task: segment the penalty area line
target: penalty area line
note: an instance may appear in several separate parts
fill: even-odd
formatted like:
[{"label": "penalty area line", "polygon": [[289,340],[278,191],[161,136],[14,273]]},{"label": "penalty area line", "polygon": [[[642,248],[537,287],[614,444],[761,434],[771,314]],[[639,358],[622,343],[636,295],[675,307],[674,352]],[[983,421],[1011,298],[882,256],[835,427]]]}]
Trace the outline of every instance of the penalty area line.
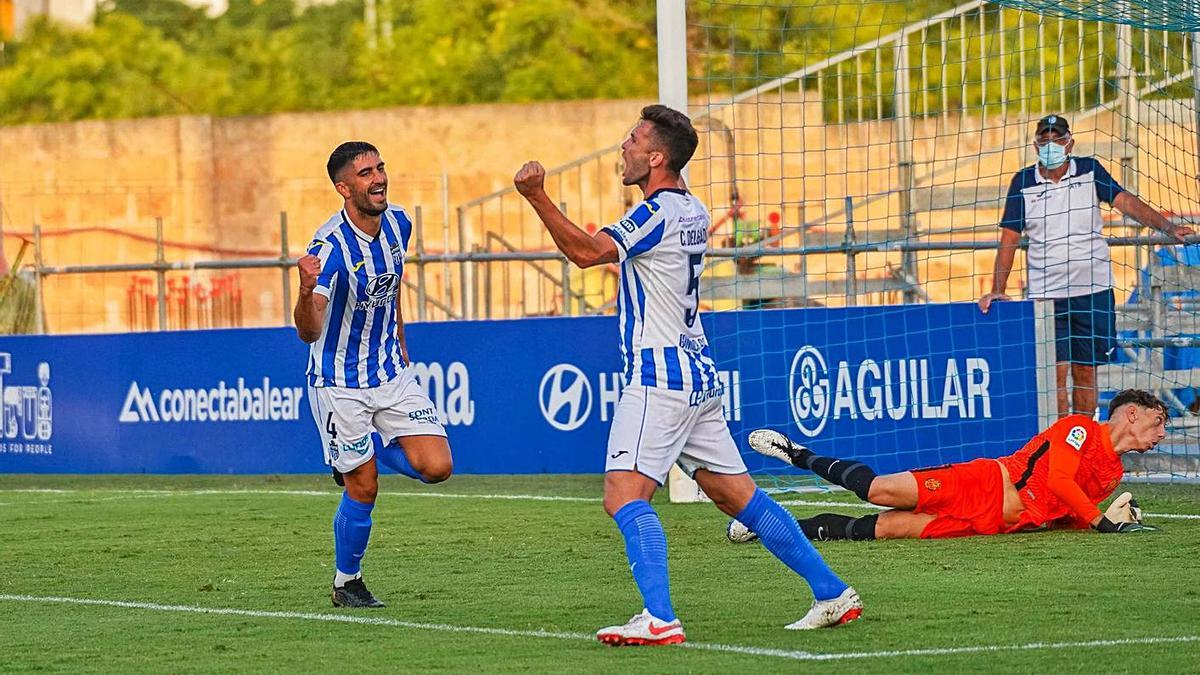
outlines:
[{"label": "penalty area line", "polygon": [[[592,642],[595,638],[593,634],[542,630],[526,630],[405,621],[391,618],[336,614],[215,608],[100,599],[0,594],[0,601],[48,603],[207,615],[361,624],[440,632]],[[685,642],[679,647],[696,650],[780,658],[801,661],[823,661],[951,655],[1060,649],[1086,649],[1125,646],[1188,643],[1200,642],[1200,635],[1186,635],[1050,643],[1042,642],[1002,645],[990,645],[874,651],[819,653],[813,652],[700,642]]]}]

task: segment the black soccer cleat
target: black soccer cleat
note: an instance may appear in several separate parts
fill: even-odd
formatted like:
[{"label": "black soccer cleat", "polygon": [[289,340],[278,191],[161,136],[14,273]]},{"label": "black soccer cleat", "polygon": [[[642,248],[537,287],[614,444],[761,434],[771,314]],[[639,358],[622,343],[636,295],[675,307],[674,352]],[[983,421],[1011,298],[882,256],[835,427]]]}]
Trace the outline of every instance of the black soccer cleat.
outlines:
[{"label": "black soccer cleat", "polygon": [[384,603],[375,598],[367,588],[361,577],[347,581],[343,587],[333,587],[331,595],[333,607],[359,608],[363,607],[370,608],[378,608],[385,607]]},{"label": "black soccer cleat", "polygon": [[798,468],[807,469],[805,461],[812,453],[808,448],[794,442],[781,433],[770,429],[759,429],[751,432],[747,441],[752,449],[764,455],[775,458],[793,465]]}]

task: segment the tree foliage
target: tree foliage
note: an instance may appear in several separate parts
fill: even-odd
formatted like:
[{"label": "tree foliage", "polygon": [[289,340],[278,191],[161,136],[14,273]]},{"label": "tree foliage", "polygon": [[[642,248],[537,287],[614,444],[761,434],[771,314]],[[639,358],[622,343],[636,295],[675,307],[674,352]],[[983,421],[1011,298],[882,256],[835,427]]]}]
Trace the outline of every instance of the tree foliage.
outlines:
[{"label": "tree foliage", "polygon": [[[35,22],[19,42],[8,45],[0,65],[0,124],[180,114],[243,115],[290,111],[598,98],[654,98],[657,83],[655,3],[644,0],[339,0],[229,0],[227,12],[215,18],[178,0],[109,0],[90,27],[82,30]],[[696,0],[688,4],[690,89],[694,95],[738,92],[878,38],[957,4],[959,0],[890,0],[876,3],[841,0]],[[952,107],[991,105],[1015,94],[974,84],[984,75],[962,69],[977,68],[984,43],[1006,42],[1009,55],[1038,40],[1036,21],[1016,31],[1011,17],[1002,34],[995,9],[980,17],[973,15],[910,38],[911,63],[928,64],[910,84],[926,113],[944,103]],[[824,89],[829,108],[840,78],[863,84],[866,92],[895,90],[894,70],[886,53],[880,65],[868,58],[853,59],[805,79],[808,90]],[[1089,41],[1088,52],[1077,60],[1069,52],[1054,81],[1028,95],[1091,93],[1073,83],[1096,81],[1104,67]],[[364,2],[375,8],[376,23],[367,25]],[[943,89],[942,76],[971,84]],[[875,102],[886,114],[893,102],[888,95]],[[1076,43],[1073,23],[1067,27],[1068,48]],[[1045,63],[1057,64],[1054,50],[1044,50]],[[999,74],[988,72],[987,81],[996,82]],[[1029,69],[1042,63],[1030,58]]]},{"label": "tree foliage", "polygon": [[32,24],[20,41],[9,46],[7,63],[0,70],[0,124],[184,114],[234,115],[403,105],[654,96],[656,80],[653,4],[631,0],[464,0],[452,6],[442,0],[377,0],[380,22],[392,27],[390,33],[376,29],[375,48],[369,48],[362,0],[345,0],[299,8],[293,0],[231,0],[226,13],[214,18],[177,0],[115,0],[98,13],[93,25],[79,31],[43,21]]}]

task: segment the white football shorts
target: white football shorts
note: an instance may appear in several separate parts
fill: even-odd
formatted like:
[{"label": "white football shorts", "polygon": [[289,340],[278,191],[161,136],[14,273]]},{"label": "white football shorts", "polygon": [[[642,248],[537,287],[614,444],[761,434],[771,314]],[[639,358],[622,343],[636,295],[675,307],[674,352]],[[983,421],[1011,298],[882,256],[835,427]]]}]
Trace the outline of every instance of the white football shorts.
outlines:
[{"label": "white football shorts", "polygon": [[672,464],[676,463],[691,477],[699,468],[722,474],[742,474],[747,470],[725,421],[720,390],[705,392],[676,391],[652,387],[628,386],[622,392],[611,425],[605,471],[637,471],[664,485]]},{"label": "white football shorts", "polygon": [[398,437],[425,435],[447,436],[438,411],[425,393],[412,369],[405,368],[392,380],[374,388],[309,387],[309,395],[313,416],[322,439],[326,463],[341,473],[347,473],[370,460],[376,452],[370,433],[377,430],[386,443]]}]

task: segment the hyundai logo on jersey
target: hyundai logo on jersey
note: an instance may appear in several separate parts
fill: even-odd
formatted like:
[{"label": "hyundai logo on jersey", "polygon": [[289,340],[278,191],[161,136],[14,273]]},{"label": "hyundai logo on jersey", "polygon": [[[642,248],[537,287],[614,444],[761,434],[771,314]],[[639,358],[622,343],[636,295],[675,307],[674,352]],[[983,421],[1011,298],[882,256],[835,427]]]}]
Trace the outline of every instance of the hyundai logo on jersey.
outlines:
[{"label": "hyundai logo on jersey", "polygon": [[367,294],[373,298],[389,297],[394,295],[400,283],[400,276],[394,273],[386,273],[373,278],[368,283],[366,289]]}]

